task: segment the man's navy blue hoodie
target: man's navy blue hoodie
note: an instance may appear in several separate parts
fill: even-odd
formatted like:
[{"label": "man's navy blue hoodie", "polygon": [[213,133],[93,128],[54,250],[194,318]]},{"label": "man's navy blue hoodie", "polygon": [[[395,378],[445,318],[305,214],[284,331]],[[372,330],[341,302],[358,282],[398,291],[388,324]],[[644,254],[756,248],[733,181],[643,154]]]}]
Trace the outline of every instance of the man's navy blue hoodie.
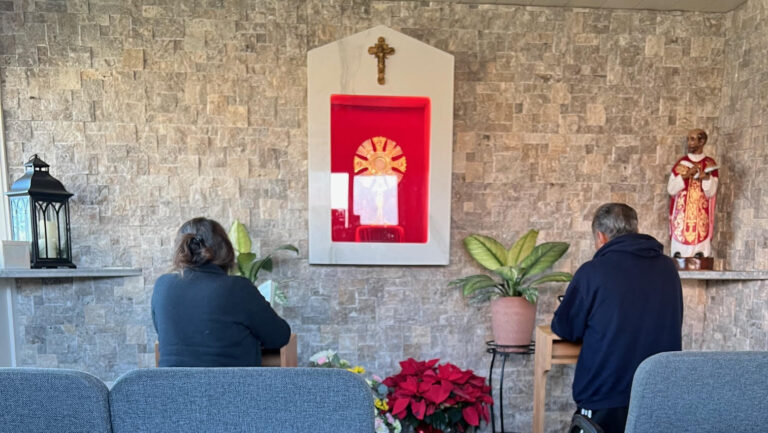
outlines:
[{"label": "man's navy blue hoodie", "polygon": [[628,406],[633,375],[639,364],[648,357],[660,352],[681,350],[681,334],[683,311],[682,289],[679,275],[672,259],[664,255],[662,245],[652,237],[644,234],[625,234],[610,240],[597,251],[592,260],[585,263],[576,272],[552,321],[551,328],[558,335],[567,340],[583,342],[574,377],[573,398],[579,407],[593,410]]}]

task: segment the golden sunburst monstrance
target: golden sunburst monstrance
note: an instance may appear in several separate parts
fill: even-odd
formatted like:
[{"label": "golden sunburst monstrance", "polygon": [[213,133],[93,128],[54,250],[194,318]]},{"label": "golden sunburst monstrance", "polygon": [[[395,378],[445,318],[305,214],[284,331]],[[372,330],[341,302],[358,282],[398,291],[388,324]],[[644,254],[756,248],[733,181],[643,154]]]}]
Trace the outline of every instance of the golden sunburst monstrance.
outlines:
[{"label": "golden sunburst monstrance", "polygon": [[357,148],[354,160],[354,170],[355,174],[366,175],[396,175],[399,182],[402,178],[406,170],[406,159],[400,146],[394,141],[382,136],[378,136],[366,140]]}]

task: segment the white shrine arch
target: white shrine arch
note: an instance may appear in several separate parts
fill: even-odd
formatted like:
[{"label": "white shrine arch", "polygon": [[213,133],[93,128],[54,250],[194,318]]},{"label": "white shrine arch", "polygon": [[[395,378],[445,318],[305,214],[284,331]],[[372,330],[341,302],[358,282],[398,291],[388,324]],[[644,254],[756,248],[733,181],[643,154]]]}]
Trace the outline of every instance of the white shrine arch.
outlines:
[{"label": "white shrine arch", "polygon": [[[385,26],[378,26],[308,52],[308,57],[309,233],[309,263],[314,264],[436,265],[449,264],[451,177],[452,168],[454,60],[453,56]],[[424,175],[428,177],[423,185],[427,188],[423,205],[423,223],[418,226],[424,233],[413,241],[374,241],[356,234],[354,241],[340,241],[332,235],[332,206],[347,209],[342,220],[348,222],[350,215],[360,219],[359,212],[347,203],[347,194],[331,194],[332,188],[351,191],[355,183],[352,179],[331,179],[332,144],[332,123],[341,129],[343,124],[332,120],[332,96],[347,101],[364,100],[368,107],[398,101],[423,107],[426,127],[426,151]],[[369,53],[381,36],[395,52],[385,58],[385,84],[378,83],[378,57]],[[411,162],[419,160],[408,155],[408,149],[401,141],[408,163],[404,176],[413,176],[418,167]],[[385,201],[391,179],[378,184],[381,194],[379,203]],[[403,178],[402,164],[389,174]],[[392,239],[402,239],[395,230],[391,230]],[[358,178],[356,170],[350,177]],[[391,216],[384,221],[390,225]]]}]

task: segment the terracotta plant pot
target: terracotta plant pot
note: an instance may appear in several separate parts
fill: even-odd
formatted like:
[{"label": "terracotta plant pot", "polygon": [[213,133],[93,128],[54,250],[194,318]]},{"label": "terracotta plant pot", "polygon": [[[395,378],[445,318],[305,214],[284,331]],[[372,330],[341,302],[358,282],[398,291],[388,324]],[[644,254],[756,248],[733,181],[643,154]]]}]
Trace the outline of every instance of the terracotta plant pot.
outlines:
[{"label": "terracotta plant pot", "polygon": [[[495,343],[499,345],[519,346],[530,345],[535,322],[536,306],[521,297],[501,297],[491,301],[492,330]],[[525,351],[525,349],[512,349],[508,351]]]}]

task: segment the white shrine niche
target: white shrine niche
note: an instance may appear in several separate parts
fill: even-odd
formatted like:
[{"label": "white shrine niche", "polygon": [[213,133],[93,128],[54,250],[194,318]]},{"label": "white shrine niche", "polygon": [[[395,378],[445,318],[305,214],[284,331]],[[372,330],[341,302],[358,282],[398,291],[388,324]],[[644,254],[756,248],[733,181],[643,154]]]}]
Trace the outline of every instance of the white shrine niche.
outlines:
[{"label": "white shrine niche", "polygon": [[[314,264],[438,265],[447,265],[449,261],[454,61],[453,56],[385,26],[378,26],[308,52],[309,231],[309,263]],[[373,51],[380,38],[395,51],[385,59],[384,84],[379,84],[378,76],[380,57],[369,53],[369,46]]]}]

